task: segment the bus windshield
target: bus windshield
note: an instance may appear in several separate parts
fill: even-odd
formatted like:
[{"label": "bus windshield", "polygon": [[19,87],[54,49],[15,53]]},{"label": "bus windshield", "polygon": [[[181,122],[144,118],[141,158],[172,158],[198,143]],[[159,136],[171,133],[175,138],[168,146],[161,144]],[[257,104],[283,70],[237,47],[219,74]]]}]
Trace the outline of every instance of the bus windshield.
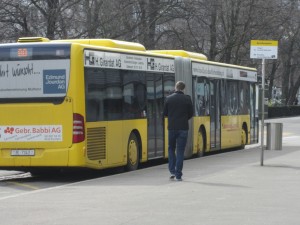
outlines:
[{"label": "bus windshield", "polygon": [[71,44],[51,44],[46,45],[36,44],[8,44],[0,46],[0,100],[9,99],[19,99],[65,97],[68,89],[68,85],[70,74],[70,52]]}]

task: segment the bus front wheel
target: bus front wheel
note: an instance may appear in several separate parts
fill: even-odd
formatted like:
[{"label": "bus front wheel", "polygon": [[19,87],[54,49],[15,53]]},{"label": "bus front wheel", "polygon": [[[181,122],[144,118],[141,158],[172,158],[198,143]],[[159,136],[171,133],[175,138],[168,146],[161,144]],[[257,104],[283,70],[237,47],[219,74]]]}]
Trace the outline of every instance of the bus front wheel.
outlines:
[{"label": "bus front wheel", "polygon": [[128,142],[127,155],[127,161],[126,170],[128,171],[132,171],[137,169],[139,164],[139,143],[137,138],[135,134],[133,133],[132,133],[129,138]]}]

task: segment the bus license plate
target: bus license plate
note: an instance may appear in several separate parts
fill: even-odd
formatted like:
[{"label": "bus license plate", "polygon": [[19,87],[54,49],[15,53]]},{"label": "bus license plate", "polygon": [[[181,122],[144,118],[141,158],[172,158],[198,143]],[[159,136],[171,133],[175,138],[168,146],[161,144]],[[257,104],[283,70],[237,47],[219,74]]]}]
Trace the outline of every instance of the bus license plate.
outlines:
[{"label": "bus license plate", "polygon": [[16,150],[11,150],[11,156],[34,156],[35,154],[35,150],[33,149],[14,149]]}]

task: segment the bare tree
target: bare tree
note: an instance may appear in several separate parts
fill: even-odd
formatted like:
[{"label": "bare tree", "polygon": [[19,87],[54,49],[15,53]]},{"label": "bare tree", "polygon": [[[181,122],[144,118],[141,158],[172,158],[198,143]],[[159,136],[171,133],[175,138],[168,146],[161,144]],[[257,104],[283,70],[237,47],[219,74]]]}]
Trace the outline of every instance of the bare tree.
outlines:
[{"label": "bare tree", "polygon": [[206,54],[210,60],[255,67],[260,68],[260,60],[251,60],[249,56],[250,46],[250,40],[257,39],[266,39],[279,40],[279,60],[267,61],[266,76],[269,81],[270,87],[269,92],[271,93],[273,86],[282,87],[283,97],[287,104],[292,104],[300,85],[299,67],[300,63],[300,25],[299,2],[295,0],[121,0],[5,0],[1,0],[0,5],[0,26],[1,30],[0,39],[4,42],[12,42],[22,36],[43,36],[51,39],[72,38],[108,38],[139,42],[145,45],[147,49],[183,49]]},{"label": "bare tree", "polygon": [[2,31],[1,38],[3,42],[7,42],[14,41],[20,36],[28,36],[32,35],[32,31],[29,23],[30,23],[28,19],[28,15],[30,15],[31,9],[30,11],[30,6],[27,1],[21,2],[16,0],[10,1],[12,0],[3,0],[0,4],[0,26]]},{"label": "bare tree", "polygon": [[281,58],[283,68],[282,79],[282,91],[283,95],[282,97],[286,100],[286,104],[293,104],[296,96],[297,91],[299,88],[299,78],[300,80],[299,71],[299,55],[300,28],[299,24],[300,20],[299,13],[298,2],[294,0],[284,2],[286,3],[282,6],[285,8],[284,14],[282,14],[284,19],[283,24],[283,32],[284,30],[283,37],[281,43],[282,48],[280,50],[281,55],[280,60]]}]

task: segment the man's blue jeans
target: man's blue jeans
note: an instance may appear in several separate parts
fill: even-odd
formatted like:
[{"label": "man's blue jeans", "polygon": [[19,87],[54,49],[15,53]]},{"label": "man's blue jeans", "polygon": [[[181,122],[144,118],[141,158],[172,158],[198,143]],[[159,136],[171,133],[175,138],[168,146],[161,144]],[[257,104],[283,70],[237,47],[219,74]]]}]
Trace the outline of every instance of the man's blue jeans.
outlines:
[{"label": "man's blue jeans", "polygon": [[[180,179],[182,175],[183,164],[185,147],[187,142],[188,132],[188,130],[169,130],[168,134],[169,148],[168,146],[169,164],[169,169],[170,173],[175,175],[177,179]],[[175,152],[175,148],[176,150],[176,155]]]}]

